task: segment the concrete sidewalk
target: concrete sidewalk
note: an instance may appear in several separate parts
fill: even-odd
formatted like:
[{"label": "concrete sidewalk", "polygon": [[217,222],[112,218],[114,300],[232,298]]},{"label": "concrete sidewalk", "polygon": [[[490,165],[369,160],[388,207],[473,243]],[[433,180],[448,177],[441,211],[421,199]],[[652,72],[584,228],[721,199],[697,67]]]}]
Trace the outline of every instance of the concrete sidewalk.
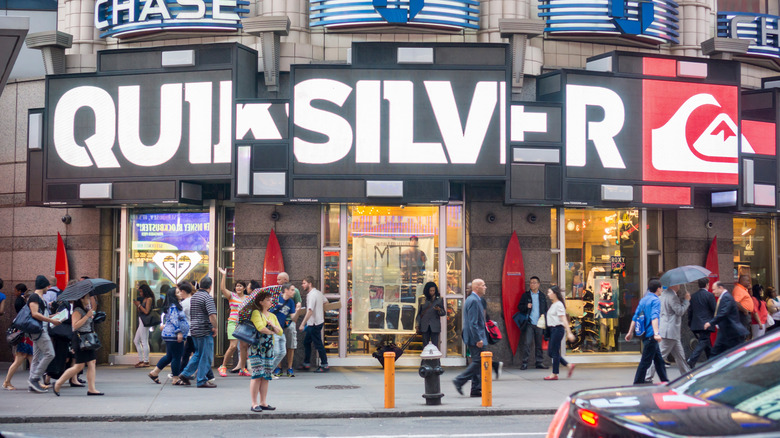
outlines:
[{"label": "concrete sidewalk", "polygon": [[[86,397],[86,388],[71,388],[66,384],[57,398],[51,390],[45,394],[29,393],[26,388],[27,371],[18,371],[12,382],[18,389],[14,391],[2,391],[0,399],[0,423],[82,421],[168,421],[188,418],[199,419],[289,418],[333,418],[553,414],[568,394],[578,390],[631,384],[636,366],[606,365],[579,365],[571,379],[565,379],[566,369],[562,369],[560,381],[543,381],[549,370],[520,370],[515,366],[505,366],[502,378],[493,382],[493,407],[481,408],[481,398],[468,398],[469,383],[464,386],[465,396],[458,395],[451,381],[463,369],[446,367],[442,377],[442,391],[445,395],[440,406],[427,406],[423,398],[424,382],[415,368],[400,368],[396,370],[396,408],[384,409],[384,376],[381,368],[332,368],[326,375],[300,371],[294,378],[283,377],[270,383],[268,402],[278,410],[259,413],[250,412],[249,378],[236,375],[216,379],[217,388],[173,387],[167,378],[168,368],[161,375],[162,385],[155,384],[146,375],[151,369],[139,369],[123,366],[99,366],[97,372],[97,389],[107,394],[102,397]],[[4,376],[9,363],[0,366]]]}]

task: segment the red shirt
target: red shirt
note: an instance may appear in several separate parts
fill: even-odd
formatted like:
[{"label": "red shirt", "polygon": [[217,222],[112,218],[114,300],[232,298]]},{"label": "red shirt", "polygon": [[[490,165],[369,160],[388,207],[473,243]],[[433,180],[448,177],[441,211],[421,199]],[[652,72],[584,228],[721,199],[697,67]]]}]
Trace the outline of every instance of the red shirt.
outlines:
[{"label": "red shirt", "polygon": [[[766,324],[768,312],[765,302],[763,306],[759,304],[758,298],[752,297],[754,307],[757,311],[761,324]],[[755,316],[752,316],[752,324],[760,324],[755,319]]]}]

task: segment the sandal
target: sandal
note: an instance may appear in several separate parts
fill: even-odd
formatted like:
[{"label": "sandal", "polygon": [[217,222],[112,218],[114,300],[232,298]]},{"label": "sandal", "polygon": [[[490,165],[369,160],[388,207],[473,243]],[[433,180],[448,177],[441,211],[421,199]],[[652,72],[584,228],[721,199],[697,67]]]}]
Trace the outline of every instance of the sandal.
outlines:
[{"label": "sandal", "polygon": [[136,368],[140,368],[144,367],[144,362],[142,361],[140,361],[133,366]]},{"label": "sandal", "polygon": [[225,366],[222,366],[218,367],[218,373],[220,376],[221,377],[227,377],[227,369]]},{"label": "sandal", "polygon": [[185,383],[183,380],[179,380],[175,382],[171,385],[178,386],[190,386],[190,384],[189,383]]},{"label": "sandal", "polygon": [[153,375],[153,374],[149,373],[148,376],[148,377],[157,384],[161,384],[161,383],[158,377]]},{"label": "sandal", "polygon": [[4,390],[8,390],[12,391],[17,389],[9,382],[4,382],[2,386]]}]

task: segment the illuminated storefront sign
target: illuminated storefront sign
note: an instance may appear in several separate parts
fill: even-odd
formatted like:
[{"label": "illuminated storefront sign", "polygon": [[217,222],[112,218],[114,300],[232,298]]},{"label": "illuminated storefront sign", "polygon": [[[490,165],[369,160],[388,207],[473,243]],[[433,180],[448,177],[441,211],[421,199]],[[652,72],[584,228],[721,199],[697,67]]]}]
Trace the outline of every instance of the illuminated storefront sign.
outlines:
[{"label": "illuminated storefront sign", "polygon": [[780,58],[780,17],[772,15],[738,12],[732,12],[720,11],[717,16],[717,36],[725,38],[735,38],[748,39],[752,41],[748,49],[747,55]]},{"label": "illuminated storefront sign", "polygon": [[620,0],[608,2],[573,2],[569,0],[541,0],[539,7],[540,11],[539,16],[546,21],[545,32],[551,35],[578,37],[583,35],[626,36],[651,44],[678,43],[678,4],[673,0],[655,0],[644,2],[628,2]]},{"label": "illuminated storefront sign", "polygon": [[228,175],[232,144],[232,113],[233,91],[230,71],[216,71],[142,75],[55,77],[48,79],[49,142],[47,174],[48,178],[89,178],[135,176],[147,176],[152,168],[157,175]]},{"label": "illuminated storefront sign", "polygon": [[241,17],[249,13],[249,0],[96,0],[94,14],[95,27],[102,32],[101,37],[127,38],[165,31],[234,31],[241,28]]},{"label": "illuminated storefront sign", "polygon": [[396,1],[380,0],[365,1],[359,0],[311,0],[310,5],[310,27],[323,27],[333,29],[341,27],[357,27],[366,28],[393,25],[401,25],[409,27],[456,29],[479,29],[479,2],[475,0],[400,0]]}]

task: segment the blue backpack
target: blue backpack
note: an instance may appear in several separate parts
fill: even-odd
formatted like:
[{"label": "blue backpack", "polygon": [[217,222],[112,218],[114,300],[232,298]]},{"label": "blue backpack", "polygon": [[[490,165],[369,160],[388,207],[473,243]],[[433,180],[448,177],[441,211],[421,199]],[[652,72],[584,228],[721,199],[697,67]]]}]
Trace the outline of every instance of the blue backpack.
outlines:
[{"label": "blue backpack", "polygon": [[172,305],[166,315],[165,324],[161,333],[161,338],[165,341],[177,341],[177,332],[181,332],[186,339],[186,337],[189,330],[189,325],[183,312],[178,310],[174,305]]}]

